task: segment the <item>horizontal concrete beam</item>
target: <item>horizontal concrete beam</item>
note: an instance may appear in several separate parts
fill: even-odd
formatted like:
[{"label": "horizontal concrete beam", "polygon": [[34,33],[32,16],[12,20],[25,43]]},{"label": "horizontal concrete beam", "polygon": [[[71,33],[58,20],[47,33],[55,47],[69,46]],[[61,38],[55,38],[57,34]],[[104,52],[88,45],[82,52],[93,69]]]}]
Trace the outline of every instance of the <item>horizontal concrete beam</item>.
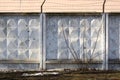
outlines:
[{"label": "horizontal concrete beam", "polygon": [[39,61],[35,60],[0,60],[0,63],[5,64],[13,64],[11,63],[16,64],[21,63],[19,64],[26,63],[38,63],[39,65]]},{"label": "horizontal concrete beam", "polygon": [[[48,60],[47,59],[46,64],[87,64],[88,62],[83,61],[79,60],[79,61],[67,59],[66,60],[64,59],[60,60]],[[99,60],[94,61],[96,60],[92,61],[91,60],[90,64],[98,64],[99,62],[99,64],[103,62],[102,60],[100,61],[101,60],[97,61]]]}]

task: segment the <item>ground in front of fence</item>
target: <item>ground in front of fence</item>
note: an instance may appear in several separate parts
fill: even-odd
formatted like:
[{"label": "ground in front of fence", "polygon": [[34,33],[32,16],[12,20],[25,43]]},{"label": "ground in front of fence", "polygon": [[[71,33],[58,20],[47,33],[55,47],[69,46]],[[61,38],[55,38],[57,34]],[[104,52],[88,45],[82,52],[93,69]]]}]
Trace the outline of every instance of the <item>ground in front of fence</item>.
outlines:
[{"label": "ground in front of fence", "polygon": [[47,71],[41,71],[43,72],[39,71],[21,71],[5,72],[0,72],[0,80],[120,80],[120,72],[116,71],[78,71],[80,70],[75,71],[71,71],[67,70],[69,71],[56,72],[58,71],[49,71],[51,72]]}]

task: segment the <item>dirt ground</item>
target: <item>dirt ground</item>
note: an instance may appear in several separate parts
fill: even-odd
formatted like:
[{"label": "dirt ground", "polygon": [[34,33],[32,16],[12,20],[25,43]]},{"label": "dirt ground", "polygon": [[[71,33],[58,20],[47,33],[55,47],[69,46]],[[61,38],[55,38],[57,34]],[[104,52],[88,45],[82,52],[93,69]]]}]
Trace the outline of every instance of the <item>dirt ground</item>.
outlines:
[{"label": "dirt ground", "polygon": [[[113,72],[107,72],[109,71],[105,72],[102,71],[98,72],[95,71],[91,72],[87,72],[75,71],[63,72],[59,72],[59,74],[53,74],[39,75],[33,75],[37,73],[42,73],[38,71],[24,71],[22,72],[0,72],[0,80],[120,80],[120,72],[115,71]],[[48,72],[51,73],[53,72]],[[26,74],[28,75],[25,75]]]}]

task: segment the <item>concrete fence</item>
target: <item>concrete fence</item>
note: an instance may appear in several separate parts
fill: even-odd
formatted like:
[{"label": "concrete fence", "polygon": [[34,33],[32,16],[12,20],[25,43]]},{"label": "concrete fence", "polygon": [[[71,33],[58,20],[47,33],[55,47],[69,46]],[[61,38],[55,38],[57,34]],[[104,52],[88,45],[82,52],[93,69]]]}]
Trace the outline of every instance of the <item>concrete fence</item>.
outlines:
[{"label": "concrete fence", "polygon": [[119,35],[120,30],[119,27],[120,16],[116,14],[90,14],[86,15],[82,14],[34,14],[24,15],[16,14],[14,15],[8,14],[6,15],[0,15],[0,69],[5,69],[10,70],[8,69],[27,70],[35,70],[48,69],[63,68],[68,69],[81,68],[87,66],[88,68],[107,69],[115,69],[119,70],[119,66],[120,61],[119,60],[120,56],[119,45],[120,44]]}]

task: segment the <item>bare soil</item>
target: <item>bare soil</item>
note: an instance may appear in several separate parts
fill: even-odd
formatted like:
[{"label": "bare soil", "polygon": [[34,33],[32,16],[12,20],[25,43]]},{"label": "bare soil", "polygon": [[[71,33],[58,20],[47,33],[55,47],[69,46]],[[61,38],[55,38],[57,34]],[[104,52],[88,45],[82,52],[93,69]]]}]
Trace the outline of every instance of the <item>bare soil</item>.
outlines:
[{"label": "bare soil", "polygon": [[43,72],[37,71],[17,71],[13,72],[15,71],[11,72],[0,72],[0,80],[120,80],[120,72],[116,71],[82,71],[82,72],[78,70],[79,71],[67,71],[59,72],[59,74],[54,74],[56,75],[52,74],[41,75],[33,76],[23,76],[23,74],[32,74],[41,73]]}]

